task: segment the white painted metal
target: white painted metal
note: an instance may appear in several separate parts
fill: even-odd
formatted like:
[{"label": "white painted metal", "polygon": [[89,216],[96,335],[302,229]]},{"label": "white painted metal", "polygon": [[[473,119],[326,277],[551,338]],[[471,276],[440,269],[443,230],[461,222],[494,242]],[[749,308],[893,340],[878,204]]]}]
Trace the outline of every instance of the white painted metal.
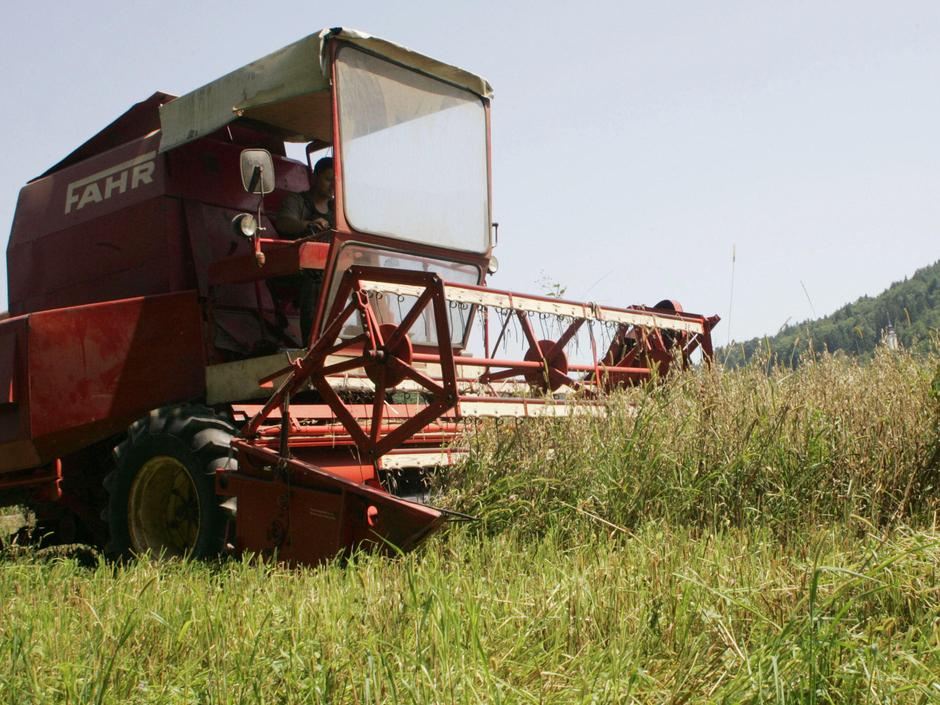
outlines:
[{"label": "white painted metal", "polygon": [[[480,305],[506,310],[548,314],[588,320],[605,321],[665,330],[672,330],[693,333],[704,333],[704,327],[700,321],[678,319],[646,311],[620,309],[588,303],[578,303],[563,301],[548,301],[523,295],[491,291],[482,291],[447,283],[444,288],[446,301]],[[424,287],[411,285],[400,285],[374,281],[362,281],[364,291],[370,292],[417,297],[424,291]]]},{"label": "white painted metal", "polygon": [[380,468],[387,470],[410,468],[427,468],[453,465],[467,457],[468,451],[450,450],[442,451],[420,452],[392,452],[382,457],[379,461]]},{"label": "white painted metal", "polygon": [[607,408],[602,404],[595,404],[583,402],[555,402],[523,399],[517,400],[508,399],[504,400],[494,400],[481,401],[459,401],[457,414],[459,418],[518,418],[588,416],[604,416]]}]

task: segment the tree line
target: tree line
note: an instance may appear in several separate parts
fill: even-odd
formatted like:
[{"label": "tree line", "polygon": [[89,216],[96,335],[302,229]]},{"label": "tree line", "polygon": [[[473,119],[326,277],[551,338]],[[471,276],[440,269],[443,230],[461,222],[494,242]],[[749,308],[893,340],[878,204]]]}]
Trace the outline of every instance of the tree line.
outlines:
[{"label": "tree line", "polygon": [[906,349],[926,351],[940,328],[940,260],[931,265],[918,270],[909,278],[894,283],[885,291],[874,297],[865,296],[844,306],[829,316],[784,327],[776,335],[737,342],[717,351],[717,359],[730,367],[741,366],[757,352],[768,352],[773,362],[796,367],[805,356],[824,351],[844,353],[865,358],[870,357],[878,345],[882,344],[889,325],[893,328],[899,344]]}]

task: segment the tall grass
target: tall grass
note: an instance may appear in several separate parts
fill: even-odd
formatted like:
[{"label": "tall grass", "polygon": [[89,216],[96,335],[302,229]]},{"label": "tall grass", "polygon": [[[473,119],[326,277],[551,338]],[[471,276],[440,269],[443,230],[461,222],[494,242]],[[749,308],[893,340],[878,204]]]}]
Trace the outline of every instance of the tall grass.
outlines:
[{"label": "tall grass", "polygon": [[472,456],[442,487],[442,501],[479,515],[482,521],[435,537],[417,552],[395,560],[360,554],[347,563],[295,570],[245,559],[217,564],[140,562],[83,568],[74,560],[0,551],[0,703],[607,703],[930,703],[940,701],[940,539],[936,524],[940,382],[937,359],[883,354],[867,365],[827,356],[796,371],[693,372],[662,386],[635,390],[613,399],[607,417],[484,426],[471,438]]},{"label": "tall grass", "polygon": [[296,571],[247,561],[220,566],[147,563],[83,570],[70,561],[36,562],[25,559],[0,566],[0,701],[11,703],[305,703],[654,702],[799,703],[934,702],[940,695],[940,596],[937,589],[940,542],[935,531],[898,531],[888,538],[826,530],[811,532],[783,546],[766,530],[734,529],[704,537],[687,529],[648,524],[622,542],[599,537],[575,548],[551,533],[536,543],[505,535],[481,541],[464,530],[397,561],[361,555],[348,565]]},{"label": "tall grass", "polygon": [[651,519],[714,530],[729,526],[763,525],[783,534],[813,525],[859,517],[875,525],[913,517],[930,518],[940,499],[940,406],[935,381],[940,359],[882,351],[867,365],[845,356],[824,355],[795,371],[778,367],[766,374],[762,360],[736,372],[702,371],[678,376],[666,385],[652,386],[612,398],[607,416],[544,419],[534,423],[490,422],[468,437],[472,455],[461,472],[447,475],[442,485],[444,502],[481,518],[490,533],[512,528],[535,535],[559,525],[575,530],[587,521],[610,530],[634,528]]}]

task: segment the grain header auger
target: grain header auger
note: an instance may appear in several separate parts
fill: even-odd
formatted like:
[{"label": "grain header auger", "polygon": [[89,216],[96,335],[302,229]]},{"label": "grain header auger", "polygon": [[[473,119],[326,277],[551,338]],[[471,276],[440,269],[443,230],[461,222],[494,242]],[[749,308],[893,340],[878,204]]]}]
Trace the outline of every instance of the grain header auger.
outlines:
[{"label": "grain header auger", "polygon": [[[161,92],[139,103],[21,191],[8,248],[10,318],[0,322],[0,503],[31,506],[43,530],[60,540],[98,542],[113,556],[145,552],[210,556],[226,551],[251,551],[309,564],[365,546],[387,551],[409,550],[442,524],[447,513],[418,501],[426,471],[462,457],[454,443],[467,421],[484,417],[530,417],[603,413],[602,394],[711,356],[710,333],[718,318],[684,313],[675,302],[617,308],[503,291],[485,285],[493,272],[490,174],[490,85],[480,77],[355,30],[333,28],[307,37],[177,99]],[[313,161],[326,153],[335,158],[335,226],[324,236],[288,240],[277,237],[270,218],[286,193],[306,191]],[[298,325],[299,279],[311,272],[323,278],[311,335],[302,341]],[[288,157],[284,142],[307,143],[305,162]]]}]

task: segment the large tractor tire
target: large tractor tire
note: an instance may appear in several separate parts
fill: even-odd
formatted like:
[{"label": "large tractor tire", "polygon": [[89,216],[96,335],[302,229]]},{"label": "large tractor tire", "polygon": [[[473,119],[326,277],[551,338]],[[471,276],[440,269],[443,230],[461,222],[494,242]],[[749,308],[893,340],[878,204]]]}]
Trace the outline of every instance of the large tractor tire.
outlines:
[{"label": "large tractor tire", "polygon": [[218,555],[224,547],[227,518],[221,507],[214,485],[215,471],[229,462],[230,441],[237,432],[232,423],[206,407],[191,404],[155,410],[131,426],[125,440],[114,449],[116,469],[104,479],[109,496],[107,515],[110,537],[105,553],[117,558],[148,553],[154,556],[208,558]]}]

